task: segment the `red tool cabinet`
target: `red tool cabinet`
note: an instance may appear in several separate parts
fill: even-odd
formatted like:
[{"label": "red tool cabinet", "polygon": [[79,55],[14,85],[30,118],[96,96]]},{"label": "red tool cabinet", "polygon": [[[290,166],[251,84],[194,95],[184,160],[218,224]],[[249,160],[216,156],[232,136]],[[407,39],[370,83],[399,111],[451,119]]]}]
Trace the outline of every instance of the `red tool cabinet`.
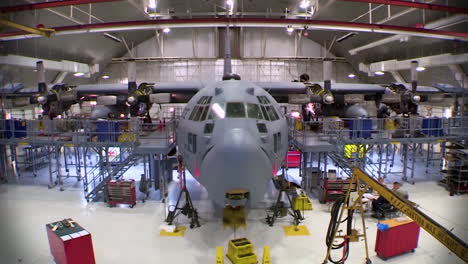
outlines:
[{"label": "red tool cabinet", "polygon": [[114,206],[118,204],[127,204],[133,207],[136,203],[136,197],[135,180],[110,180],[106,185],[106,201],[110,206]]},{"label": "red tool cabinet", "polygon": [[92,242],[91,234],[84,229],[78,224],[71,219],[67,219],[56,222],[46,225],[47,233],[51,252],[56,264],[95,264],[95,260]]},{"label": "red tool cabinet", "polygon": [[417,247],[419,238],[420,228],[413,220],[409,220],[399,221],[395,219],[388,219],[390,220],[381,221],[380,224],[384,225],[388,225],[388,229],[384,230],[378,229],[375,247],[375,250],[378,256],[385,260],[385,259],[408,252],[413,252]]}]

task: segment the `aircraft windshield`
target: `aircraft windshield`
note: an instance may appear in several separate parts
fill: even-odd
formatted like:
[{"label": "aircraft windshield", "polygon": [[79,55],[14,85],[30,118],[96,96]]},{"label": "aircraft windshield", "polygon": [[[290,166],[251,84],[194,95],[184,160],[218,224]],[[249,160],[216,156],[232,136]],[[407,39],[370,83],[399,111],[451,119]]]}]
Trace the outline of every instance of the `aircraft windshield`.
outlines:
[{"label": "aircraft windshield", "polygon": [[244,103],[227,103],[226,110],[226,117],[231,118],[245,118],[245,110]]},{"label": "aircraft windshield", "polygon": [[259,119],[263,119],[263,116],[258,105],[259,104],[247,103],[247,109],[248,117],[250,118]]}]

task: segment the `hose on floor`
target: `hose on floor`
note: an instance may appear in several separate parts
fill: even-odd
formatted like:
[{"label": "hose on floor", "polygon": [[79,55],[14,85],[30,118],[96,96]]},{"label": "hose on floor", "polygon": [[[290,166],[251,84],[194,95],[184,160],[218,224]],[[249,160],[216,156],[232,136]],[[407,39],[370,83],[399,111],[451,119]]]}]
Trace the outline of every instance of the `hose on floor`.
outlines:
[{"label": "hose on floor", "polygon": [[352,222],[354,210],[348,210],[348,216],[340,222],[338,222],[338,218],[340,213],[341,208],[345,202],[345,196],[338,198],[335,202],[332,207],[330,220],[327,232],[326,239],[326,243],[327,247],[331,247],[332,250],[340,249],[344,247],[343,252],[343,257],[339,260],[333,260],[330,253],[328,260],[335,264],[343,264],[347,259],[349,255],[349,238],[345,238],[342,243],[334,244],[333,237],[335,229],[342,223],[347,222],[347,226],[346,235],[348,236],[352,234]]}]

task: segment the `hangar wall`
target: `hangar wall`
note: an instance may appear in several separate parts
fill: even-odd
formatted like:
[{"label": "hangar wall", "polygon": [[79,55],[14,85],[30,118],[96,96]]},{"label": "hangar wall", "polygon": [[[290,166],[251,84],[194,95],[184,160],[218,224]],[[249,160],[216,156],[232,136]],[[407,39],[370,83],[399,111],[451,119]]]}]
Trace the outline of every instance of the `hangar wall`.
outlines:
[{"label": "hangar wall", "polygon": [[[132,49],[133,56],[139,58],[148,58],[148,61],[138,61],[137,66],[137,82],[163,82],[193,80],[221,80],[223,69],[222,55],[218,57],[218,47],[217,40],[220,36],[215,29],[174,29],[168,34],[162,34],[149,39]],[[241,60],[233,60],[233,71],[241,75],[243,80],[272,81],[291,81],[298,78],[301,73],[308,73],[313,81],[323,81],[322,63],[321,59],[326,52],[321,45],[297,34],[289,35],[283,29],[271,28],[263,29],[247,28],[240,31],[240,39],[233,48],[240,48]],[[111,76],[106,80],[99,80],[100,83],[126,82],[127,74],[127,64],[120,62],[112,62],[101,74]],[[351,79],[346,76],[351,73],[356,74],[350,64],[338,58],[334,63],[333,78],[335,82],[360,82],[359,78]],[[327,57],[336,57],[329,53]],[[162,54],[165,60],[160,60]],[[129,58],[129,54],[123,56]]]}]

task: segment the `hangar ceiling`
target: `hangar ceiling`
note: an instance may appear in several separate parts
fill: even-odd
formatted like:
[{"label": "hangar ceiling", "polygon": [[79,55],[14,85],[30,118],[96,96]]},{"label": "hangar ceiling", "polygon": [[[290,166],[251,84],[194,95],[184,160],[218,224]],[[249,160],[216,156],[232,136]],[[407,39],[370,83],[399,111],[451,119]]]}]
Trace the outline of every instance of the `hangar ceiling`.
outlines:
[{"label": "hangar ceiling", "polygon": [[[222,17],[226,15],[225,1],[199,0],[156,0],[158,17],[150,17],[145,10],[150,0],[131,0],[127,1],[110,1],[102,3],[88,3],[100,1],[86,1],[87,4],[28,10],[19,12],[2,12],[2,18],[27,26],[34,27],[41,25],[51,28],[57,27],[129,21]],[[52,60],[67,60],[90,64],[99,64],[103,70],[112,59],[124,56],[131,48],[156,35],[155,29],[132,31],[119,31],[79,34],[57,36],[15,40],[1,40],[2,35],[18,30],[3,26],[0,32],[0,51],[2,55],[13,54]],[[392,36],[388,34],[340,30],[321,30],[309,29],[307,37],[329,49],[336,56],[345,57],[357,72],[359,63],[369,63],[393,59],[403,60],[446,53],[459,54],[467,53],[468,47],[467,42],[421,37],[403,37],[383,45],[376,44],[373,48],[364,49],[351,55],[349,51]],[[306,19],[402,26],[415,29],[425,28],[468,34],[468,13],[452,12],[415,8],[339,0],[311,0],[311,4],[316,8]],[[299,6],[299,0],[282,0],[278,1],[260,0],[236,0],[233,13],[236,18],[303,18],[303,11]],[[468,3],[463,0],[436,0],[425,2],[431,5],[442,5],[468,9]],[[0,0],[0,8],[31,4],[43,3],[45,0]],[[61,2],[79,3],[83,1],[77,0],[66,0]],[[72,82],[90,82],[89,78],[76,80]],[[466,64],[462,64],[460,68],[466,72]],[[297,30],[296,34],[304,34],[304,31]],[[459,17],[455,20],[449,20],[455,16]],[[429,27],[435,23],[437,27]]]}]

